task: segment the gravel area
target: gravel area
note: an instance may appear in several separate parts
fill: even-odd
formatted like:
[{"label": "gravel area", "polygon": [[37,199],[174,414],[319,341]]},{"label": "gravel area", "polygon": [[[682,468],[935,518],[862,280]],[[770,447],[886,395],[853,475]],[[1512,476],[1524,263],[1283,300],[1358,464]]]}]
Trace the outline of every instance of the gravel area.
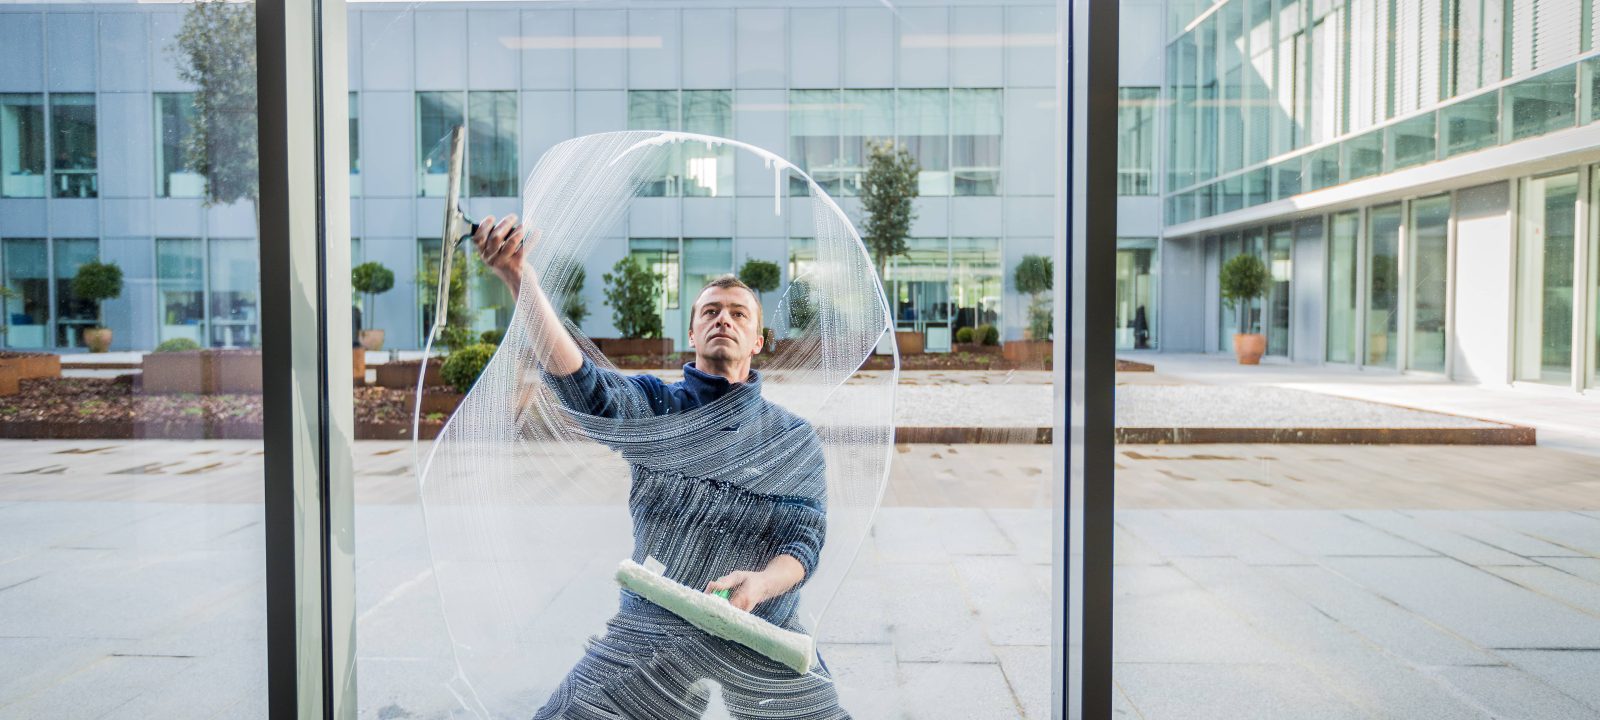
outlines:
[{"label": "gravel area", "polygon": [[1498,428],[1500,424],[1462,417],[1429,412],[1282,388],[1256,386],[1166,385],[1119,385],[1116,398],[1116,423],[1118,427],[1227,427],[1250,428],[1301,427],[1310,428]]}]

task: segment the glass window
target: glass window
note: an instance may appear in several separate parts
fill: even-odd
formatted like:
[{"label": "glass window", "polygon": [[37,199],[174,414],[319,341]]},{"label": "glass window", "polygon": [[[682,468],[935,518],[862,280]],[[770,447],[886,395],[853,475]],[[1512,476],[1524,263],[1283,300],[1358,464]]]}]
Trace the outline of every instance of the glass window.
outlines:
[{"label": "glass window", "polygon": [[1328,255],[1326,360],[1335,363],[1353,363],[1357,362],[1358,340],[1359,280],[1358,276],[1359,236],[1359,211],[1352,211],[1334,215],[1330,226]]},{"label": "glass window", "polygon": [[949,152],[949,91],[937,89],[920,89],[915,90],[900,90],[897,95],[897,117],[899,141],[917,161],[919,168],[919,192],[922,197],[951,195]]},{"label": "glass window", "polygon": [[1148,195],[1154,193],[1153,173],[1155,164],[1154,146],[1157,88],[1119,88],[1118,121],[1118,195]]},{"label": "glass window", "polygon": [[1391,163],[1391,169],[1399,169],[1432,161],[1436,153],[1436,117],[1432,112],[1425,115],[1402,121],[1386,129],[1387,153]]},{"label": "glass window", "polygon": [[1508,119],[1507,141],[1519,140],[1574,126],[1576,118],[1576,65],[1571,65],[1518,83],[1503,89],[1505,110]]},{"label": "glass window", "polygon": [[360,105],[357,92],[350,92],[348,106],[348,143],[350,162],[350,192],[352,196],[358,196],[362,194],[361,188],[359,114]]},{"label": "glass window", "polygon": [[[420,197],[445,197],[449,170],[449,139],[454,127],[464,123],[465,119],[462,93],[458,92],[417,92],[419,178],[418,193]],[[458,192],[464,193],[466,184],[464,176]]]},{"label": "glass window", "polygon": [[[790,161],[809,174],[822,189],[831,194],[838,194],[843,186],[840,179],[841,149],[840,133],[841,127],[840,90],[792,90],[789,94]],[[790,185],[791,194],[804,195],[810,192],[804,180],[791,175]]]},{"label": "glass window", "polygon": [[1219,181],[1215,187],[1219,187],[1218,202],[1213,211],[1218,214],[1241,210],[1244,206],[1244,178],[1238,174]]},{"label": "glass window", "polygon": [[[680,127],[679,118],[679,92],[674,90],[638,90],[629,92],[628,129],[636,130],[678,131]],[[663,167],[660,174],[642,184],[638,194],[644,197],[665,197],[678,195],[675,167]],[[683,150],[681,144],[677,150]]]},{"label": "glass window", "polygon": [[158,150],[155,156],[156,168],[156,196],[161,197],[196,198],[205,194],[205,178],[189,164],[189,147],[193,139],[193,131],[197,113],[193,93],[155,93],[155,137]]},{"label": "glass window", "polygon": [[0,198],[36,198],[45,196],[45,129],[43,94],[0,94]]},{"label": "glass window", "polygon": [[[722,145],[709,147],[701,143],[687,143],[678,145],[684,159],[683,182],[683,195],[695,197],[715,197],[732,195],[734,188],[734,147]],[[721,137],[732,137],[732,91],[722,90],[685,90],[682,94],[683,128],[684,132]]]},{"label": "glass window", "polygon": [[668,336],[673,337],[679,348],[688,349],[687,331],[694,301],[705,284],[716,277],[734,272],[732,238],[684,238],[683,243],[682,288],[689,297],[680,296],[678,304],[682,319],[681,324],[674,328],[671,323],[667,323]]},{"label": "glass window", "polygon": [[1582,72],[1580,90],[1585,101],[1582,107],[1583,115],[1579,124],[1588,124],[1600,119],[1600,57],[1595,57],[1584,61],[1581,65]]},{"label": "glass window", "polygon": [[82,331],[99,323],[96,302],[78,297],[73,290],[73,280],[82,264],[99,260],[99,241],[93,238],[61,239],[52,240],[53,261],[55,269],[55,294],[56,346],[61,347],[83,347]]},{"label": "glass window", "polygon": [[1443,156],[1448,157],[1492,146],[1497,143],[1499,134],[1499,97],[1497,92],[1488,92],[1442,108],[1440,126],[1444,141]]},{"label": "glass window", "polygon": [[952,335],[961,328],[987,324],[1001,328],[1003,292],[1003,264],[1000,238],[952,238],[951,243],[951,277],[953,281],[953,295],[951,303],[954,309],[949,329]]},{"label": "glass window", "polygon": [[468,93],[468,107],[469,128],[466,159],[470,194],[477,197],[519,197],[518,179],[517,134],[517,94],[513,91],[475,91]]},{"label": "glass window", "polygon": [[207,344],[204,329],[204,282],[201,240],[192,238],[158,238],[156,242],[157,292],[160,321],[158,329],[158,342],[184,337],[202,345]]},{"label": "glass window", "polygon": [[842,133],[841,160],[842,194],[850,196],[858,195],[869,155],[869,143],[886,141],[894,139],[894,98],[892,90],[843,90],[841,115]]},{"label": "glass window", "polygon": [[1290,324],[1292,301],[1291,291],[1293,238],[1291,225],[1284,224],[1271,229],[1267,237],[1267,266],[1270,276],[1270,283],[1265,302],[1265,333],[1267,337],[1267,355],[1288,356],[1290,348]]},{"label": "glass window", "polygon": [[[1002,113],[1001,91],[997,89],[953,89],[951,93],[952,116],[951,120],[952,168],[954,194],[960,196],[990,196],[998,194],[1001,163]],[[1142,130],[1147,136],[1146,151],[1153,154],[1154,110]],[[1145,170],[1145,184],[1149,188],[1144,194],[1153,194],[1153,155]],[[1150,88],[1152,97],[1157,90]]]},{"label": "glass window", "polygon": [[1516,315],[1513,320],[1516,338],[1515,371],[1517,380],[1567,385],[1571,381],[1573,302],[1576,236],[1575,231],[1577,190],[1578,186],[1576,173],[1531,179],[1524,182],[1520,212],[1521,227],[1518,246]]},{"label": "glass window", "polygon": [[[1254,332],[1255,324],[1250,321],[1254,315],[1256,300],[1246,304],[1236,304],[1231,308],[1226,301],[1220,301],[1219,306],[1219,317],[1217,349],[1225,352],[1233,350],[1233,336],[1237,333],[1245,333]],[[1236,256],[1248,251],[1245,243],[1239,233],[1228,233],[1220,238],[1220,257],[1219,268]]]},{"label": "glass window", "polygon": [[[926,349],[948,348],[951,316],[950,299],[950,242],[944,238],[907,238],[908,250],[906,255],[895,258],[888,269],[887,279],[894,283],[889,290],[893,299],[897,328],[904,331],[923,332]],[[942,343],[931,343],[926,335],[932,329],[944,339]]]},{"label": "glass window", "polygon": [[258,271],[259,254],[254,240],[249,238],[212,238],[207,241],[209,253],[209,280],[211,345],[217,347],[252,347],[257,345]]},{"label": "glass window", "polygon": [[1397,354],[1399,255],[1399,239],[1402,221],[1401,206],[1397,203],[1372,209],[1369,214],[1369,226],[1366,263],[1366,342],[1365,365],[1395,367]]},{"label": "glass window", "polygon": [[50,311],[48,260],[46,240],[33,238],[7,238],[1,243],[0,264],[4,271],[3,286],[12,291],[13,295],[4,300],[5,319],[6,345],[13,348],[43,348],[50,344],[47,335]]},{"label": "glass window", "polygon": [[629,242],[630,257],[643,264],[645,268],[662,279],[662,296],[657,310],[678,309],[680,302],[679,241],[675,238],[631,238]]},{"label": "glass window", "polygon": [[1306,156],[1300,156],[1272,165],[1272,181],[1275,200],[1287,199],[1302,192],[1303,164]]},{"label": "glass window", "polygon": [[51,94],[51,138],[55,197],[93,198],[98,196],[97,169],[96,111],[94,95],[89,93]]},{"label": "glass window", "polygon": [[1407,363],[1408,368],[1441,373],[1445,371],[1446,356],[1448,284],[1449,276],[1448,226],[1451,213],[1451,201],[1448,195],[1412,201],[1411,231],[1408,240],[1410,253],[1409,274],[1410,332]]},{"label": "glass window", "polygon": [[1271,173],[1269,168],[1263,167],[1246,172],[1243,177],[1243,181],[1245,188],[1245,206],[1249,207],[1261,204],[1271,200]]},{"label": "glass window", "polygon": [[1156,281],[1158,274],[1156,268],[1156,240],[1151,238],[1119,238],[1116,261],[1116,349],[1145,349],[1157,347]]},{"label": "glass window", "polygon": [[816,261],[816,243],[815,238],[804,238],[797,237],[788,239],[788,281],[791,282],[812,271]]},{"label": "glass window", "polygon": [[[1591,221],[1589,233],[1589,266],[1587,270],[1589,294],[1589,323],[1590,335],[1588,351],[1588,386],[1592,388],[1600,384],[1600,229]],[[1591,193],[1590,208],[1600,208],[1600,167],[1595,167],[1590,184]]]},{"label": "glass window", "polygon": [[1375,131],[1344,141],[1341,145],[1344,154],[1343,159],[1346,174],[1345,181],[1355,180],[1378,174],[1383,169],[1383,145],[1384,139],[1382,131]]},{"label": "glass window", "polygon": [[1313,151],[1306,157],[1307,171],[1309,175],[1309,184],[1305,190],[1313,191],[1339,184],[1340,180],[1340,145],[1331,145]]}]

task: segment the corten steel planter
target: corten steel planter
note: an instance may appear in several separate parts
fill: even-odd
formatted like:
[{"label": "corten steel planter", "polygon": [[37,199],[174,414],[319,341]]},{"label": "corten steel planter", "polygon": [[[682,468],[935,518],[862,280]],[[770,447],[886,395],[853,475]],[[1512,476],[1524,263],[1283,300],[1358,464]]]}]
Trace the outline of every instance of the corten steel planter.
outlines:
[{"label": "corten steel planter", "polygon": [[43,378],[59,378],[61,373],[60,356],[56,354],[44,353],[29,353],[9,351],[0,351],[0,374],[12,373],[16,380]]},{"label": "corten steel planter", "polygon": [[661,356],[673,354],[673,341],[669,338],[599,338],[594,341],[602,353],[608,357],[629,356]]},{"label": "corten steel planter", "polygon": [[86,328],[81,335],[84,343],[92,353],[106,353],[112,341],[112,330],[108,328]]},{"label": "corten steel planter", "polygon": [[0,396],[16,394],[19,390],[20,386],[20,379],[17,372],[14,368],[0,366]]},{"label": "corten steel planter", "polygon": [[1252,334],[1236,333],[1233,337],[1234,350],[1240,365],[1258,365],[1266,349],[1266,337],[1262,334]]},{"label": "corten steel planter", "polygon": [[[400,389],[415,388],[420,364],[419,360],[390,362],[378,365],[376,371],[376,382],[379,386]],[[424,385],[429,387],[443,384],[440,372],[443,362],[441,358],[429,358]]]},{"label": "corten steel planter", "polygon": [[902,331],[895,331],[896,344],[901,355],[920,354],[925,351],[925,334],[920,332]]},{"label": "corten steel planter", "polygon": [[359,345],[352,349],[352,380],[356,386],[360,386],[365,385],[366,368],[365,353],[365,349]]},{"label": "corten steel planter", "polygon": [[360,343],[363,348],[370,351],[377,351],[381,350],[385,340],[385,331],[381,329],[365,329],[360,331]]},{"label": "corten steel planter", "polygon": [[1047,340],[1013,340],[1004,344],[1002,353],[1005,358],[1021,366],[1041,366],[1053,356],[1053,341]]},{"label": "corten steel planter", "polygon": [[956,343],[952,345],[952,352],[957,353],[966,353],[976,355],[988,355],[1003,356],[1003,348],[998,345],[984,345],[980,343]]},{"label": "corten steel planter", "polygon": [[254,350],[196,350],[146,354],[142,359],[142,373],[141,386],[144,393],[183,393],[206,394],[229,393],[261,393],[261,353]]},{"label": "corten steel planter", "polygon": [[216,351],[206,351],[217,368],[216,375],[217,384],[215,393],[260,393],[262,389],[262,357],[260,351],[252,350],[220,350]]}]

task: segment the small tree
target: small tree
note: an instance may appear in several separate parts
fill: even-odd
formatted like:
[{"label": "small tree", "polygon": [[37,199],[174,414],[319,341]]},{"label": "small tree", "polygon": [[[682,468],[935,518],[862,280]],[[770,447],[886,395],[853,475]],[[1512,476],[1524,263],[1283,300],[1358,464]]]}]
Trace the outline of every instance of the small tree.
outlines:
[{"label": "small tree", "polygon": [[104,327],[102,303],[106,300],[117,298],[122,291],[123,279],[123,272],[118,264],[93,261],[80,265],[72,283],[72,294],[95,304],[96,327]]},{"label": "small tree", "polygon": [[1250,305],[1252,301],[1263,296],[1267,290],[1270,279],[1266,265],[1253,254],[1245,253],[1233,257],[1224,264],[1219,275],[1219,283],[1223,302],[1230,310],[1236,310],[1240,334],[1248,334],[1252,332]]},{"label": "small tree", "polygon": [[624,257],[615,264],[612,271],[604,274],[606,304],[612,308],[613,323],[622,337],[630,339],[662,337],[663,333],[662,320],[656,306],[662,280],[660,275],[650,272],[640,263],[628,257]]},{"label": "small tree", "polygon": [[352,289],[366,296],[363,317],[364,325],[375,327],[375,296],[391,290],[394,285],[394,272],[377,262],[366,262],[352,269]]},{"label": "small tree", "polygon": [[576,327],[581,327],[582,322],[589,314],[586,302],[582,296],[582,292],[586,283],[586,270],[581,266],[577,266],[565,286],[561,310],[562,314]]},{"label": "small tree", "polygon": [[791,338],[802,334],[805,329],[814,322],[818,314],[816,306],[811,296],[813,291],[810,283],[803,279],[791,280],[787,294],[788,334]]},{"label": "small tree", "polygon": [[781,280],[781,270],[776,262],[748,258],[738,271],[738,279],[756,291],[758,299],[762,298],[763,293],[775,290],[779,287]]},{"label": "small tree", "polygon": [[[469,330],[470,320],[467,309],[467,285],[466,266],[470,259],[464,252],[458,251],[452,261],[447,298],[446,327],[439,329],[441,342],[450,347],[463,347],[474,339],[474,334]],[[440,267],[440,259],[430,253],[423,268],[418,273],[417,284],[421,290],[420,302],[424,310],[424,326],[429,332],[435,317]],[[457,344],[451,344],[451,339],[458,340]],[[453,335],[452,330],[460,330]]]},{"label": "small tree", "polygon": [[916,216],[911,201],[919,195],[918,180],[919,168],[914,156],[892,141],[868,142],[869,152],[867,167],[861,182],[860,195],[864,217],[861,228],[864,241],[871,252],[881,278],[886,277],[887,264],[892,257],[905,255],[908,250],[907,239]]},{"label": "small tree", "polygon": [[1031,296],[1028,311],[1028,326],[1032,338],[1042,340],[1051,338],[1053,331],[1053,308],[1048,293],[1052,292],[1054,275],[1053,260],[1050,256],[1036,255],[1028,255],[1023,257],[1014,270],[1013,283],[1017,290]]},{"label": "small tree", "polygon": [[211,0],[198,0],[188,7],[173,45],[167,50],[178,57],[178,77],[194,85],[196,116],[183,148],[187,165],[206,178],[206,204],[215,205],[250,200],[259,220],[259,188],[257,82],[254,4]]}]

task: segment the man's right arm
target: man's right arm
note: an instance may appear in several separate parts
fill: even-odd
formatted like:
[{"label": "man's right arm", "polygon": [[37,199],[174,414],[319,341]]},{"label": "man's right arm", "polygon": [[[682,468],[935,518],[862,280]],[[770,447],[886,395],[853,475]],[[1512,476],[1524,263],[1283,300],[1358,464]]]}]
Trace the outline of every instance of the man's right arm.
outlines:
[{"label": "man's right arm", "polygon": [[512,213],[496,223],[492,215],[483,219],[473,237],[481,258],[507,286],[515,299],[520,295],[525,277],[534,296],[531,300],[533,315],[528,329],[537,357],[541,358],[545,370],[554,376],[568,376],[578,371],[584,363],[584,357],[578,345],[567,331],[564,323],[525,262],[527,250],[540,238],[537,230],[528,238],[526,229],[516,225],[516,216]]}]

